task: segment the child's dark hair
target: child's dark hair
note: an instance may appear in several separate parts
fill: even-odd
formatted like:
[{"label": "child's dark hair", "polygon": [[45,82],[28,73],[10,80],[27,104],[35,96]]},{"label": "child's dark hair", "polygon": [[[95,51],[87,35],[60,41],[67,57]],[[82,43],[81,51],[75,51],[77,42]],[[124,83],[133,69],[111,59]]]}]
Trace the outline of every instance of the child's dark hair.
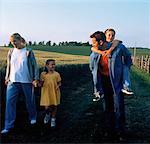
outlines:
[{"label": "child's dark hair", "polygon": [[[55,62],[55,60],[53,59],[50,59],[46,60],[46,65],[50,64],[48,63],[52,61]],[[44,68],[44,72],[48,73],[48,70],[46,66]]]},{"label": "child's dark hair", "polygon": [[90,37],[91,38],[96,38],[96,41],[99,43],[101,39],[104,43],[106,41],[106,37],[104,33],[101,31],[97,31],[93,33]]}]

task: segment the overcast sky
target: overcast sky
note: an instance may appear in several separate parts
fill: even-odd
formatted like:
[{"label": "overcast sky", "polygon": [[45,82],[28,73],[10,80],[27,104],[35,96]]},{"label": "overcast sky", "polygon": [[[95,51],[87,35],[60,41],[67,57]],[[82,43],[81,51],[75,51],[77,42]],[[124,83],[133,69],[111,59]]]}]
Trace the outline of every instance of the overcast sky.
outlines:
[{"label": "overcast sky", "polygon": [[52,42],[69,41],[79,41],[83,42],[90,41],[89,35],[98,30],[103,31],[108,28],[114,28],[116,31],[116,38],[122,40],[126,46],[131,46],[150,47],[150,0],[86,0],[0,0],[0,45],[8,44],[10,35],[16,32],[20,33],[27,41],[46,41],[51,40]]}]

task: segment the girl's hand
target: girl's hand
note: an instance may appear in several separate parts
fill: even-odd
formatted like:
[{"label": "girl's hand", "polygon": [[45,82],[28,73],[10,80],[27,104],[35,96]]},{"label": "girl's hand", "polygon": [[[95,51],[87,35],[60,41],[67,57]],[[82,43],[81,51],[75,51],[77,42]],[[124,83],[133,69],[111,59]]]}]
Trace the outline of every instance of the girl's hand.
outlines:
[{"label": "girl's hand", "polygon": [[56,90],[58,90],[61,85],[61,82],[57,82]]},{"label": "girl's hand", "polygon": [[111,51],[112,50],[105,50],[102,55],[105,56],[109,56]]},{"label": "girl's hand", "polygon": [[59,88],[58,84],[56,87],[56,90],[60,89]]},{"label": "girl's hand", "polygon": [[43,85],[44,81],[39,81],[38,83],[38,87],[43,87]]}]

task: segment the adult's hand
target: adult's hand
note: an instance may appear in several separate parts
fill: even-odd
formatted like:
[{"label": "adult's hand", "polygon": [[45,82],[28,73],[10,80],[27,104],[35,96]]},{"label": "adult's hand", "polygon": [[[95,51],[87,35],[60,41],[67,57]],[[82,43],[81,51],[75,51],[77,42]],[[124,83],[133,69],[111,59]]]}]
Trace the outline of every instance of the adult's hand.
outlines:
[{"label": "adult's hand", "polygon": [[7,85],[9,81],[10,80],[5,80],[5,85]]}]

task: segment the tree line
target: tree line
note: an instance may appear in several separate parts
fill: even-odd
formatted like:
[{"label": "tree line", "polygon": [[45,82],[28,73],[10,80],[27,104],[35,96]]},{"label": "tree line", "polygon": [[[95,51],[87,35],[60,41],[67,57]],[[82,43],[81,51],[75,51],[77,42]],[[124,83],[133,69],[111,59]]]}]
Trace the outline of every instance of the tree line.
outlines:
[{"label": "tree line", "polygon": [[[38,45],[45,46],[90,46],[92,45],[88,42],[84,42],[70,41],[69,42],[67,41],[63,42],[65,41],[59,42],[57,45],[54,41],[53,43],[50,41],[44,42],[46,41],[35,42],[37,41],[31,42],[33,41],[29,41],[28,43],[27,41],[27,46],[40,46]],[[3,45],[5,46],[12,47],[12,44],[10,43],[7,45]]]}]

